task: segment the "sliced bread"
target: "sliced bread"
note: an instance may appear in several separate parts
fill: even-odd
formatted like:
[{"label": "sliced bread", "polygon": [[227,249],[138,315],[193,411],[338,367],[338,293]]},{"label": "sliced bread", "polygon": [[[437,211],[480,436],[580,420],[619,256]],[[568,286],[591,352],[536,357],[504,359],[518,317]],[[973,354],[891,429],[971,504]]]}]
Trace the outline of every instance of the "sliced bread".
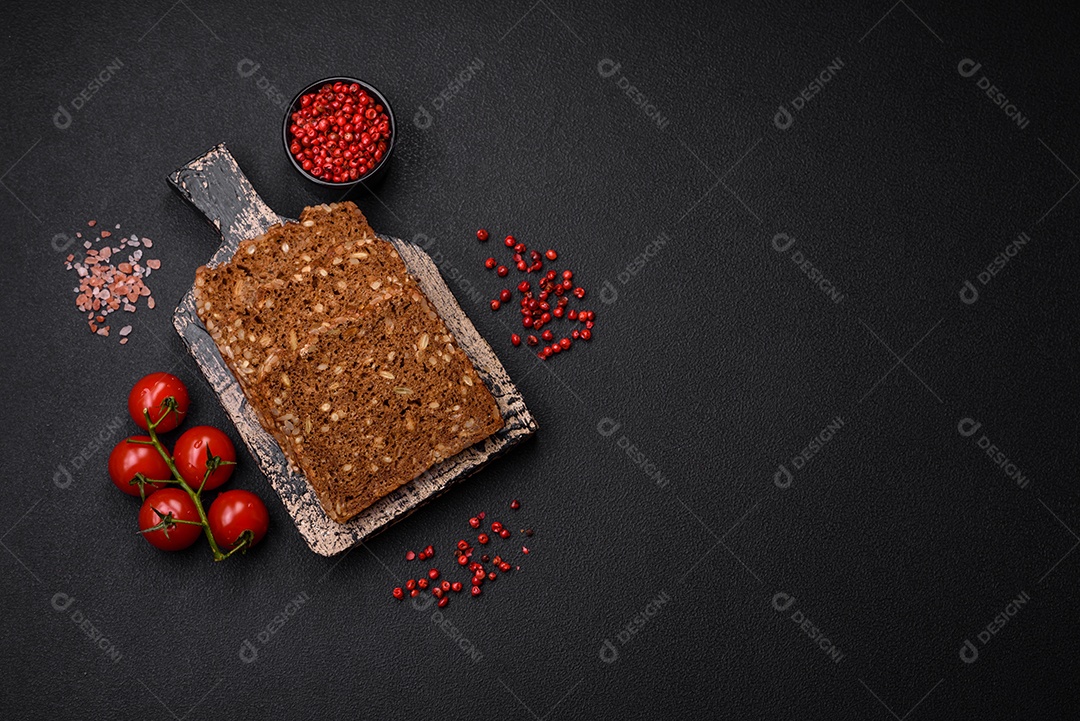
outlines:
[{"label": "sliced bread", "polygon": [[493,397],[420,290],[412,285],[403,292],[372,303],[356,315],[337,319],[306,334],[297,352],[280,351],[281,362],[260,381],[280,438],[311,484],[326,512],[341,523],[440,461],[453,456],[501,428],[504,423]]},{"label": "sliced bread", "polygon": [[213,268],[202,267],[196,273],[195,308],[263,426],[276,438],[293,468],[304,472],[329,516],[342,523],[428,468],[499,430],[503,422],[493,397],[412,278],[392,244],[377,238],[354,203],[342,203],[304,209],[299,222],[273,227],[263,236],[241,243],[232,260]]}]

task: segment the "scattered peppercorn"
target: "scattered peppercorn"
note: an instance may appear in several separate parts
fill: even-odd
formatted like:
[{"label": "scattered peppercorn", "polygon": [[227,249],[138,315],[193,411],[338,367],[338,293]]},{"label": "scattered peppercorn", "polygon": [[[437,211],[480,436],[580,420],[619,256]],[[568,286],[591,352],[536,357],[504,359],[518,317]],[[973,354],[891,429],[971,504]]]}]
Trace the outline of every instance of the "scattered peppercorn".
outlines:
[{"label": "scattered peppercorn", "polygon": [[[453,544],[456,565],[466,568],[470,575],[468,583],[446,579],[438,567],[431,567],[418,579],[409,579],[401,586],[392,588],[392,596],[399,601],[407,596],[415,598],[421,591],[426,590],[437,600],[440,608],[446,607],[450,592],[459,593],[468,585],[473,597],[480,596],[483,583],[495,581],[500,573],[506,574],[514,567],[502,554],[497,555],[479,554],[480,561],[472,560],[473,548],[468,540],[460,539]],[[477,537],[479,543],[485,545],[492,542],[493,538],[508,539],[512,533],[501,521],[490,521],[491,534],[480,532]],[[410,550],[405,553],[406,561],[421,560],[434,556],[434,547],[429,545],[419,552]],[[486,514],[481,512],[467,520],[471,528],[479,529]],[[521,509],[521,501],[512,499],[509,504],[512,510]],[[533,531],[521,531],[530,535]],[[529,552],[523,547],[524,554]]]},{"label": "scattered peppercorn", "polygon": [[[586,294],[584,287],[575,285],[573,271],[569,269],[558,271],[549,268],[539,279],[535,288],[529,280],[523,280],[516,287],[521,296],[522,328],[539,331],[554,320],[566,319],[586,323],[586,328],[590,330],[593,317],[592,312],[567,307],[571,295],[580,301]],[[553,248],[542,252],[529,248],[512,235],[506,235],[504,245],[512,251],[512,263],[520,272],[533,273],[543,270],[543,258],[553,262],[559,256]],[[581,330],[572,330],[568,337],[555,341],[554,331],[549,330],[541,336],[553,345],[538,350],[537,357],[544,360],[555,354],[569,350],[572,340],[589,339]],[[485,262],[485,268],[494,269],[500,278],[506,277],[511,269],[506,265],[498,265],[494,258],[488,258]],[[492,310],[497,310],[501,305],[513,301],[513,293],[504,288],[496,301],[491,302]],[[521,345],[521,335],[512,333],[510,342],[516,347]],[[488,235],[485,229],[477,230],[477,237],[484,241]],[[525,341],[530,346],[539,344],[531,334]],[[558,299],[557,303],[547,303],[552,294]]]}]

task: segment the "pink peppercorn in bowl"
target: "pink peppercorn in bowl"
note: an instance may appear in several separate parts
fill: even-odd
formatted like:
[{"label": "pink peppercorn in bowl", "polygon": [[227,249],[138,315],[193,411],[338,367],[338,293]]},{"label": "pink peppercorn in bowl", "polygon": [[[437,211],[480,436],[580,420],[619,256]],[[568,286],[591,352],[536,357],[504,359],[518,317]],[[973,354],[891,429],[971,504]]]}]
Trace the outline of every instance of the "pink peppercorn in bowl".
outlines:
[{"label": "pink peppercorn in bowl", "polygon": [[294,168],[308,180],[323,186],[343,188],[374,180],[384,173],[393,150],[396,134],[394,116],[384,95],[372,85],[356,78],[338,76],[319,80],[302,89],[290,103],[283,121],[283,141],[286,153]]}]

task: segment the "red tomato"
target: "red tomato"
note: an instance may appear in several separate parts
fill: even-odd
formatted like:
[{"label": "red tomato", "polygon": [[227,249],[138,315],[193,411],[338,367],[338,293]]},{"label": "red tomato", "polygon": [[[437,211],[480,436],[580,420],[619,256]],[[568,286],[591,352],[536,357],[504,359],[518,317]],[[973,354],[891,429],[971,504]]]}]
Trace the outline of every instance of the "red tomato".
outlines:
[{"label": "red tomato", "polygon": [[[141,473],[147,479],[172,479],[171,469],[154,446],[132,442],[136,441],[151,441],[148,436],[139,435],[120,441],[110,453],[108,464],[109,474],[114,484],[123,492],[133,496],[141,496],[139,485],[130,483],[137,473]],[[149,494],[166,487],[164,484],[146,484],[146,493]]]},{"label": "red tomato", "polygon": [[[176,488],[165,488],[154,493],[145,500],[139,512],[139,527],[147,541],[159,549],[170,551],[182,550],[192,545],[203,532],[196,506],[189,495],[183,490]],[[156,526],[167,517],[184,521],[194,521],[196,524],[184,523],[172,523],[169,528],[146,532],[146,529]]]},{"label": "red tomato", "polygon": [[133,386],[128,398],[128,410],[134,422],[145,430],[149,430],[143,410],[149,410],[151,422],[159,422],[155,428],[156,432],[166,432],[174,429],[182,423],[189,406],[189,396],[186,387],[180,379],[171,374],[159,372],[149,374],[141,379]]},{"label": "red tomato", "polygon": [[231,490],[222,493],[213,501],[207,515],[211,531],[216,541],[222,549],[228,551],[235,545],[244,531],[251,530],[253,537],[249,547],[258,543],[266,534],[269,523],[269,516],[265,505],[257,495],[244,490]]},{"label": "red tomato", "polygon": [[208,469],[212,469],[202,488],[209,490],[217,488],[224,484],[232,474],[236,458],[234,446],[228,436],[219,429],[209,426],[196,426],[184,432],[176,442],[173,452],[173,460],[182,478],[193,488],[198,490]]}]

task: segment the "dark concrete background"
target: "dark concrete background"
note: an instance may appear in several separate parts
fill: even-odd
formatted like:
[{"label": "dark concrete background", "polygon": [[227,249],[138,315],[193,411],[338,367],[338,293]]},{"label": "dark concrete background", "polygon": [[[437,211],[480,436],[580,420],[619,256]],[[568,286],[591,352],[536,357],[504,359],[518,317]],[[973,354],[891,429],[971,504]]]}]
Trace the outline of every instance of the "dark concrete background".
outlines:
[{"label": "dark concrete background", "polygon": [[[766,3],[576,7],[557,1],[428,9],[404,5],[165,2],[97,5],[40,3],[5,11],[0,210],[5,218],[0,412],[6,420],[0,463],[7,499],[0,510],[2,714],[6,718],[386,717],[637,718],[1077,718],[1074,586],[1078,578],[1077,409],[1077,172],[1076,12],[876,2],[821,8]],[[106,478],[107,448],[130,430],[123,408],[128,387],[146,371],[172,369],[190,384],[197,421],[231,427],[171,328],[170,312],[216,244],[214,232],[165,183],[167,173],[219,142],[226,142],[267,203],[285,215],[338,196],[301,181],[280,149],[281,100],[314,79],[340,73],[362,76],[388,93],[399,119],[399,149],[384,183],[358,200],[378,230],[412,240],[422,233],[484,296],[457,295],[517,381],[541,424],[539,437],[352,554],[328,560],[311,554],[246,454],[232,483],[266,497],[274,526],[264,543],[243,560],[215,565],[204,547],[163,555],[134,535],[136,502],[117,493]],[[508,343],[507,316],[486,309],[501,284],[483,270],[477,226],[557,250],[592,293],[599,321],[593,343],[544,364]],[[89,218],[152,238],[163,268],[149,279],[159,307],[137,312],[129,345],[89,334],[53,237],[82,229]],[[502,514],[511,497],[524,502],[513,523],[537,529],[524,570],[446,608],[448,625],[390,597],[390,588],[416,570],[402,553],[432,542],[448,553],[476,511]],[[1022,128],[978,86],[985,76],[1025,120]],[[83,617],[108,641],[110,656],[78,626]],[[1009,260],[984,284],[978,276],[1004,252]],[[71,100],[107,75],[79,110]],[[598,298],[606,280],[619,294],[612,304]],[[997,464],[979,445],[993,444],[1009,464]],[[254,663],[239,658],[246,639],[258,650]],[[66,129],[53,122],[60,104],[72,115]],[[980,293],[972,304],[960,298],[966,280]],[[248,78],[237,71],[243,59],[260,65]]]}]

